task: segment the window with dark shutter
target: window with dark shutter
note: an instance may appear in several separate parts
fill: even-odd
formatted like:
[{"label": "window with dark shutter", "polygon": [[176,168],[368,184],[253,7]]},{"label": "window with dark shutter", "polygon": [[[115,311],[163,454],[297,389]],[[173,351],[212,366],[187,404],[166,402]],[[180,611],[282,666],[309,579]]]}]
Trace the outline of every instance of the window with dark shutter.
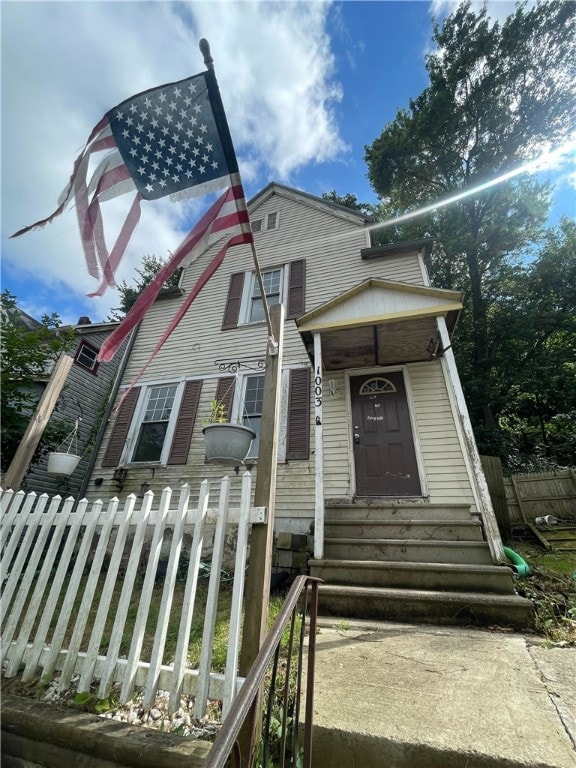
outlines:
[{"label": "window with dark shutter", "polygon": [[231,276],[228,295],[226,305],[222,326],[222,330],[235,329],[238,325],[244,282],[244,272],[236,273]]},{"label": "window with dark shutter", "polygon": [[224,405],[225,409],[225,419],[230,420],[236,380],[234,376],[230,377],[219,378],[216,391],[215,399]]},{"label": "window with dark shutter", "polygon": [[306,264],[305,260],[298,260],[290,263],[289,268],[289,282],[287,304],[287,319],[294,319],[305,313],[305,270]]},{"label": "window with dark shutter", "polygon": [[133,388],[126,396],[119,409],[102,462],[102,467],[114,467],[119,465],[131,422],[140,392],[140,388]]},{"label": "window with dark shutter", "polygon": [[198,406],[202,385],[202,381],[187,381],[185,387],[178,416],[173,439],[167,464],[186,464],[193,430],[196,418]]},{"label": "window with dark shutter", "polygon": [[288,419],[286,453],[286,460],[305,460],[309,459],[310,437],[310,370],[305,368],[291,370],[288,397]]}]

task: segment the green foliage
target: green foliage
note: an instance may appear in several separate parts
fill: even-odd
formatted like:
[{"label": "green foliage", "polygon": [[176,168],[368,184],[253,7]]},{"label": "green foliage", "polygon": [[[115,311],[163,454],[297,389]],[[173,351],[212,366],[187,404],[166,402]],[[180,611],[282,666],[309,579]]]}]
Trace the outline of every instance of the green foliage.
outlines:
[{"label": "green foliage", "polygon": [[376,207],[370,204],[358,201],[357,196],[353,194],[349,193],[342,196],[338,195],[334,189],[329,192],[322,193],[322,198],[325,200],[364,214],[369,217],[373,217]]},{"label": "green foliage", "polygon": [[82,711],[91,712],[98,714],[102,714],[117,709],[119,701],[113,692],[107,698],[99,699],[95,691],[91,690],[81,693],[77,693],[72,700],[73,705]]},{"label": "green foliage", "polygon": [[[433,31],[437,50],[427,57],[428,87],[402,110],[366,150],[369,179],[382,201],[376,217],[383,220],[426,206],[495,178],[548,148],[566,142],[576,121],[576,3],[542,3],[528,10],[522,5],[502,23],[489,24],[486,7],[475,13],[466,2]],[[513,328],[519,332],[518,350],[509,359],[531,370],[535,382],[545,369],[556,363],[566,372],[562,348],[569,340],[546,308],[546,302],[559,297],[549,268],[527,271],[520,262],[542,237],[549,206],[549,186],[522,175],[401,224],[377,231],[376,243],[433,236],[432,279],[437,286],[463,291],[465,305],[454,345],[480,449],[496,449],[505,461],[511,432],[502,435],[501,422],[515,377],[503,351],[514,341]],[[519,407],[528,376],[516,367],[521,379],[515,399]],[[556,429],[564,435],[564,418],[546,427],[548,436]],[[528,319],[528,328],[520,330],[527,311],[537,309],[537,320]],[[527,289],[527,280],[537,279],[544,293],[539,295],[536,287]],[[527,434],[527,450],[535,446],[534,435]]]},{"label": "green foliage", "polygon": [[208,423],[214,424],[217,423],[227,423],[228,420],[227,415],[227,409],[225,404],[218,400],[215,399],[211,401],[211,408],[210,417]]},{"label": "green foliage", "polygon": [[[120,306],[112,310],[107,320],[112,322],[122,320],[135,302],[140,294],[152,281],[165,265],[166,261],[159,258],[154,255],[143,255],[141,268],[135,270],[138,277],[131,286],[124,280],[119,284],[117,289],[120,296]],[[177,269],[172,274],[164,283],[163,288],[178,287],[181,271],[181,269]]]},{"label": "green foliage", "polygon": [[[1,295],[2,334],[0,345],[1,379],[1,411],[2,471],[8,467],[27,427],[31,416],[39,400],[52,365],[62,353],[69,350],[74,338],[72,329],[59,329],[61,322],[56,313],[43,316],[39,323],[32,323],[18,308],[18,299],[6,289]],[[53,421],[45,430],[42,441],[33,459],[59,444],[71,427]]]}]

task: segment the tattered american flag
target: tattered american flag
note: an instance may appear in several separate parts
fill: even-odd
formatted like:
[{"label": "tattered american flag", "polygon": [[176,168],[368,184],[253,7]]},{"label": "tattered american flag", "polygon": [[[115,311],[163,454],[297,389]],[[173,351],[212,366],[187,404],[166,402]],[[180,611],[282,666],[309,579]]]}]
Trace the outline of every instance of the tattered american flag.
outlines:
[{"label": "tattered american flag", "polygon": [[221,241],[220,248],[204,269],[195,284],[183,300],[177,312],[156,344],[145,364],[130,384],[131,389],[184,316],[193,301],[222,263],[228,249],[235,245],[253,242],[242,186],[239,182],[236,186],[231,187],[213,204],[182,242],[174,254],[139,296],[122,322],[104,342],[98,354],[98,361],[109,361],[115,355],[125,338],[143,318],[155,300],[166,281],[175,270],[184,264],[190,264],[212,244]]},{"label": "tattered american flag", "polygon": [[[48,224],[71,203],[75,203],[88,273],[101,282],[91,296],[103,295],[108,286],[116,285],[114,275],[139,220],[141,199],[152,200],[169,195],[174,199],[195,196],[235,184],[238,167],[215,77],[210,70],[186,79],[146,91],[126,100],[109,111],[94,128],[80,156],[76,159],[70,180],[59,200],[59,207],[48,217],[15,233],[13,237]],[[101,203],[131,191],[137,191],[113,248],[109,252],[105,242]],[[106,152],[88,180],[89,165],[95,153]]]}]

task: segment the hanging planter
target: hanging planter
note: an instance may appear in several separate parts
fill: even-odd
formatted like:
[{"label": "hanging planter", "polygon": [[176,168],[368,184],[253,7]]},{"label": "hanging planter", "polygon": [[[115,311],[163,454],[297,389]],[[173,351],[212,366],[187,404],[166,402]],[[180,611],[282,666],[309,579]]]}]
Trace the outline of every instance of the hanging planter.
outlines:
[{"label": "hanging planter", "polygon": [[79,455],[69,453],[53,452],[48,453],[48,473],[59,475],[71,475],[76,468],[81,458]]},{"label": "hanging planter", "polygon": [[256,435],[253,430],[243,425],[226,423],[212,423],[204,427],[202,431],[205,437],[205,462],[210,463],[237,466],[243,463],[250,449],[251,444]]},{"label": "hanging planter", "polygon": [[80,419],[77,418],[73,429],[56,451],[48,453],[48,463],[47,472],[51,474],[70,476],[74,471],[79,463],[81,457],[77,452],[77,440],[79,423]]},{"label": "hanging planter", "polygon": [[249,451],[252,441],[256,437],[256,433],[251,429],[241,424],[232,424],[228,422],[226,417],[227,411],[226,405],[221,400],[212,400],[211,405],[210,423],[202,429],[205,439],[205,463],[212,463],[235,466],[243,463]]}]

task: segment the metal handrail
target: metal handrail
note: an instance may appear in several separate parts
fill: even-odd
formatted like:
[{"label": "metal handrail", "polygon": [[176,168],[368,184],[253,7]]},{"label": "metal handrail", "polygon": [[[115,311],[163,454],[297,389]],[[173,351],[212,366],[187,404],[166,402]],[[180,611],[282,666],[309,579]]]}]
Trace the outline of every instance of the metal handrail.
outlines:
[{"label": "metal handrail", "polygon": [[[218,734],[204,764],[204,768],[224,768],[227,759],[234,752],[238,759],[239,753],[238,736],[264,681],[267,669],[278,653],[283,632],[294,613],[300,596],[310,588],[309,614],[309,633],[304,740],[304,768],[310,768],[312,753],[312,730],[316,624],[318,601],[318,586],[322,580],[307,576],[298,576],[294,581],[281,610],[267,636],[237,696],[234,700],[227,716],[222,723]],[[299,666],[301,665],[304,624],[303,620],[300,645]],[[307,600],[305,593],[304,614]],[[300,690],[300,682],[298,682],[298,698]]]}]

